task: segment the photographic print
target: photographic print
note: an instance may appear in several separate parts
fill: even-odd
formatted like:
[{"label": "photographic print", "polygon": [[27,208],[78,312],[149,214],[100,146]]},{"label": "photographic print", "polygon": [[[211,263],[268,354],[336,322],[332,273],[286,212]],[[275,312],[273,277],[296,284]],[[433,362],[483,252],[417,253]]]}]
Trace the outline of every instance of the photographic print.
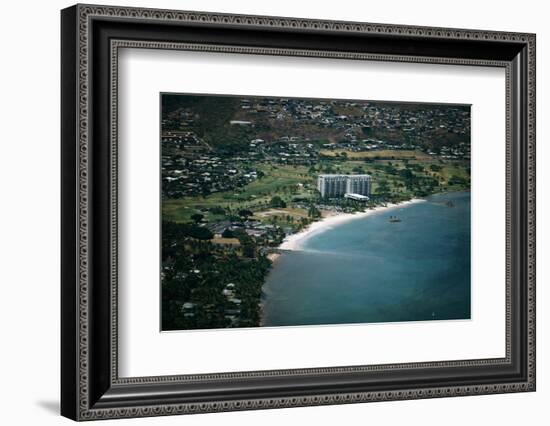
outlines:
[{"label": "photographic print", "polygon": [[471,319],[470,245],[470,133],[471,105],[392,102],[388,101],[161,93],[161,136],[161,331],[255,327],[293,326]]}]

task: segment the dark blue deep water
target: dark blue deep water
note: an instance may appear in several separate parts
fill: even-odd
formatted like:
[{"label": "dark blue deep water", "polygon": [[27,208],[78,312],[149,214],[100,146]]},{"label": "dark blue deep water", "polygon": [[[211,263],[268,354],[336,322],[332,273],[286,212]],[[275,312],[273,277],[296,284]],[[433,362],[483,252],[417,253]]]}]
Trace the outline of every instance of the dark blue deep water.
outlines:
[{"label": "dark blue deep water", "polygon": [[[276,261],[264,285],[262,326],[277,326],[358,323],[458,319],[470,319],[470,192],[458,192],[430,196],[423,202],[411,204],[350,221],[313,236],[305,242],[301,251],[286,252]],[[394,224],[388,221],[390,215],[397,215],[402,221]],[[447,205],[448,200],[454,203],[454,208]]]}]

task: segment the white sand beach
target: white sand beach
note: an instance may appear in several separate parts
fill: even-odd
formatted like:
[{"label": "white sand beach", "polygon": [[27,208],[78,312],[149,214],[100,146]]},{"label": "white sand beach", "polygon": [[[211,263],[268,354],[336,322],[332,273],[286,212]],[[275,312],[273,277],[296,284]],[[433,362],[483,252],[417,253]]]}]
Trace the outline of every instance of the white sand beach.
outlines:
[{"label": "white sand beach", "polygon": [[385,206],[380,206],[360,212],[352,213],[338,213],[324,218],[311,224],[303,230],[297,233],[287,236],[283,241],[279,248],[285,250],[301,250],[306,240],[312,237],[312,236],[333,228],[342,223],[380,213],[389,211],[396,208],[405,206],[409,204],[427,201],[423,199],[412,199],[407,201],[399,203],[389,203]]},{"label": "white sand beach", "polygon": [[281,254],[279,253],[274,252],[267,254],[267,256],[266,257],[273,262],[274,262],[279,258]]}]

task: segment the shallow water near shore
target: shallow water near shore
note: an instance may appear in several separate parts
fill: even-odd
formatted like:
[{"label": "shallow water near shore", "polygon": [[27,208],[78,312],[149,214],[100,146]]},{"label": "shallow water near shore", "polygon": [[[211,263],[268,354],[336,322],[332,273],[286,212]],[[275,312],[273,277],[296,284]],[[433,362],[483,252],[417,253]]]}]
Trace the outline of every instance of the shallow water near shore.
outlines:
[{"label": "shallow water near shore", "polygon": [[[434,195],[426,198],[426,202],[408,204],[339,224],[323,232],[313,234],[300,244],[300,250],[285,252],[275,262],[263,288],[262,326],[277,326],[336,324],[433,320],[470,319],[470,192],[456,192]],[[401,222],[389,223],[389,216],[398,216]]]}]

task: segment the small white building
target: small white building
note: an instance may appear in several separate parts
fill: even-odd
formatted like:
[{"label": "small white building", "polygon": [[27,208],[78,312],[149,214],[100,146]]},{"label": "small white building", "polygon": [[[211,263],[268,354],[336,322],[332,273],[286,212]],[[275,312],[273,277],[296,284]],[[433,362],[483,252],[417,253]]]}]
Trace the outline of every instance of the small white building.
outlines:
[{"label": "small white building", "polygon": [[357,201],[365,202],[369,201],[370,198],[367,196],[359,194],[351,193],[347,193],[343,195],[345,196],[343,197]]}]

